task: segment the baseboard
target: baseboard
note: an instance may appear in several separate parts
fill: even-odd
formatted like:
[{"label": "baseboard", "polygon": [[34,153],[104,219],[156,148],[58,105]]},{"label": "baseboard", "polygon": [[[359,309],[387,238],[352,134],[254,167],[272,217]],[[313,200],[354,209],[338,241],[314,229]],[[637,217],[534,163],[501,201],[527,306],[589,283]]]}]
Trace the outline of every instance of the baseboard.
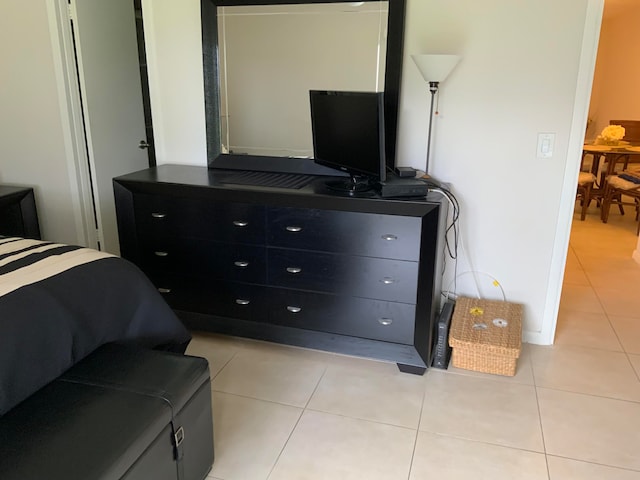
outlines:
[{"label": "baseboard", "polygon": [[541,345],[548,345],[553,344],[548,341],[547,337],[540,332],[524,331],[523,334],[523,342],[532,344]]}]

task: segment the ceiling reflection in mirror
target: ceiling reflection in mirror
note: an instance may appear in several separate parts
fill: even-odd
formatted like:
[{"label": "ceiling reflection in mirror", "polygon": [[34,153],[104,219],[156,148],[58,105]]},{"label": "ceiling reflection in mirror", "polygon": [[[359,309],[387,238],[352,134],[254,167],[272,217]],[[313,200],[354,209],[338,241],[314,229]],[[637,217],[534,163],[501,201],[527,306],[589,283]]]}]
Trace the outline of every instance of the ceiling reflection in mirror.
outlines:
[{"label": "ceiling reflection in mirror", "polygon": [[387,33],[388,2],[366,2],[217,7],[220,96],[220,134],[223,153],[311,158],[313,154],[309,100],[309,90],[384,91],[385,61]]}]

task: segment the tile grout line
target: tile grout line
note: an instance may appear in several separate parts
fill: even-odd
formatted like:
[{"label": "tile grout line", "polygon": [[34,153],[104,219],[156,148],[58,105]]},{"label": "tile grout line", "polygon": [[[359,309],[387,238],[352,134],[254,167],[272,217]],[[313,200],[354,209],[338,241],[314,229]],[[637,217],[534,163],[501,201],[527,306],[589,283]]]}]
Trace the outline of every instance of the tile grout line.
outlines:
[{"label": "tile grout line", "polygon": [[617,330],[611,320],[610,315],[602,301],[601,297],[598,293],[590,278],[587,274],[582,261],[575,250],[573,246],[570,246],[589,284],[589,286],[592,290],[598,301],[606,319],[616,338],[627,360],[627,361],[639,382],[640,382],[640,372],[637,371],[633,364],[625,346]]},{"label": "tile grout line", "polygon": [[533,386],[535,394],[539,423],[540,430],[542,443],[542,447],[544,456],[548,479],[551,479],[551,474],[549,466],[548,455],[545,437],[545,432],[543,424],[541,408],[540,404],[539,391],[539,386],[537,385],[535,368],[534,367],[534,363],[533,352],[531,352],[530,361],[530,365],[533,382]]},{"label": "tile grout line", "polygon": [[538,387],[535,383],[535,372],[534,375],[534,389],[536,398],[536,402],[538,414],[542,445],[547,473],[547,477],[551,480],[551,474],[549,466],[548,455],[545,437],[545,432],[543,424],[542,417]]},{"label": "tile grout line", "polygon": [[324,369],[317,382],[316,385],[310,395],[305,404],[302,408],[299,416],[296,422],[279,452],[265,480],[269,480],[276,466],[282,455],[298,426],[303,416],[307,410],[309,403],[316,392],[320,384],[326,373],[328,368],[328,364],[324,364]]},{"label": "tile grout line", "polygon": [[[410,462],[407,476],[407,480],[411,480],[411,474],[413,469],[416,453],[418,439],[422,417],[424,411],[424,407],[426,399],[427,391],[427,383],[426,376],[423,380],[423,385],[422,400],[420,409],[420,413],[418,418],[418,422],[415,433],[413,449]],[[425,375],[428,374],[428,368],[426,373],[425,371]]]},{"label": "tile grout line", "polygon": [[612,465],[581,459],[576,459],[574,458],[556,454],[548,454],[549,457],[559,458],[576,462],[603,467],[610,469],[614,469],[626,472],[630,472],[635,473],[640,472],[640,470],[622,467],[616,465]]}]

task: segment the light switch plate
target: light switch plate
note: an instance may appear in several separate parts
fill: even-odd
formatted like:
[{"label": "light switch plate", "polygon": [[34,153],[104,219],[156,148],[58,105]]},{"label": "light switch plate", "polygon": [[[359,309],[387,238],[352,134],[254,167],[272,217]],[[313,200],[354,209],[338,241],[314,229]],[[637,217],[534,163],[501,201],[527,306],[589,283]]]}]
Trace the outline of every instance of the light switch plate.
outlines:
[{"label": "light switch plate", "polygon": [[537,154],[537,158],[550,158],[553,156],[553,152],[555,139],[555,133],[538,133]]}]

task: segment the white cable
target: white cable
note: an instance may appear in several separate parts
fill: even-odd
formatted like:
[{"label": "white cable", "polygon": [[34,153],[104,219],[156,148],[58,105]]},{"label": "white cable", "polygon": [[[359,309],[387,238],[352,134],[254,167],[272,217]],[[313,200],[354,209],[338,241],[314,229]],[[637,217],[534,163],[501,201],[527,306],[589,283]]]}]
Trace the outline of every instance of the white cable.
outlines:
[{"label": "white cable", "polygon": [[[454,277],[450,285],[443,293],[450,294],[450,290],[451,284],[456,283],[453,293],[457,297],[457,280],[461,275],[470,273],[473,277],[473,285],[475,289],[477,297],[481,299],[481,295],[478,278],[476,277],[476,273],[481,273],[483,272],[478,272],[474,269],[469,255],[464,245],[464,237],[460,225],[456,225],[457,230],[456,235],[457,235],[455,247],[456,247],[456,253],[455,257],[456,262],[454,270]],[[443,189],[439,187],[430,188],[430,190],[441,194],[445,196],[454,210],[454,217],[457,211],[459,215],[459,205],[455,204],[449,196],[451,196],[455,199],[452,192]],[[459,244],[461,252],[470,270],[457,275],[457,260],[459,256],[457,252],[458,243]],[[454,224],[457,220],[457,219],[454,220]],[[496,282],[498,280],[492,279]],[[504,292],[502,292],[503,296],[504,298]]]},{"label": "white cable", "polygon": [[[460,245],[461,251],[466,262],[469,268],[469,270],[463,273],[469,272],[473,272],[473,284],[476,290],[477,298],[481,298],[481,295],[478,280],[474,273],[478,273],[474,268],[469,255],[465,247],[463,235],[460,233]],[[504,292],[503,295],[504,297]]]},{"label": "white cable", "polygon": [[[493,280],[492,284],[500,289],[503,301],[506,301],[506,296],[504,290],[502,286],[496,278],[489,274],[485,272],[473,271],[469,270],[461,273],[454,278],[450,283],[445,290],[445,292],[450,293],[450,288],[453,283],[460,277],[471,273],[474,277],[474,281],[476,279],[475,275],[478,274],[486,276]],[[482,297],[478,288],[477,293],[477,299],[483,298]],[[453,292],[457,296],[457,292]]]},{"label": "white cable", "polygon": [[[454,280],[457,276],[458,262],[457,241],[459,233],[459,226],[458,222],[459,218],[459,205],[453,193],[446,189],[436,186],[430,186],[429,190],[439,194],[446,198],[450,206],[449,212],[451,216],[451,224],[445,228],[445,243],[442,253],[442,270],[440,274],[443,282],[447,267],[447,250],[454,263],[453,270]],[[448,239],[449,231],[453,228],[454,232],[454,250],[452,254]],[[451,300],[451,298],[446,291],[442,291],[441,294],[446,300]]]},{"label": "white cable", "polygon": [[[474,288],[478,299],[482,298],[482,296],[477,275],[484,275],[490,278],[494,286],[499,288],[502,296],[503,301],[506,301],[506,296],[503,288],[499,281],[494,277],[484,272],[481,272],[474,269],[469,255],[465,248],[463,235],[459,224],[458,223],[460,209],[458,201],[452,192],[447,189],[434,185],[429,188],[430,192],[438,193],[444,196],[450,204],[452,216],[452,224],[445,229],[445,242],[449,249],[449,254],[455,260],[454,272],[454,276],[446,289],[442,291],[442,295],[447,299],[451,299],[450,295],[453,293],[453,296],[457,298],[457,280],[464,275],[472,275]],[[470,269],[459,274],[457,273],[458,263],[458,244],[461,251],[469,268]],[[447,236],[452,227],[454,232],[454,252],[452,253],[448,244]],[[442,274],[443,278],[446,270],[446,256],[445,254]],[[456,284],[452,293],[451,289],[452,284]]]}]

